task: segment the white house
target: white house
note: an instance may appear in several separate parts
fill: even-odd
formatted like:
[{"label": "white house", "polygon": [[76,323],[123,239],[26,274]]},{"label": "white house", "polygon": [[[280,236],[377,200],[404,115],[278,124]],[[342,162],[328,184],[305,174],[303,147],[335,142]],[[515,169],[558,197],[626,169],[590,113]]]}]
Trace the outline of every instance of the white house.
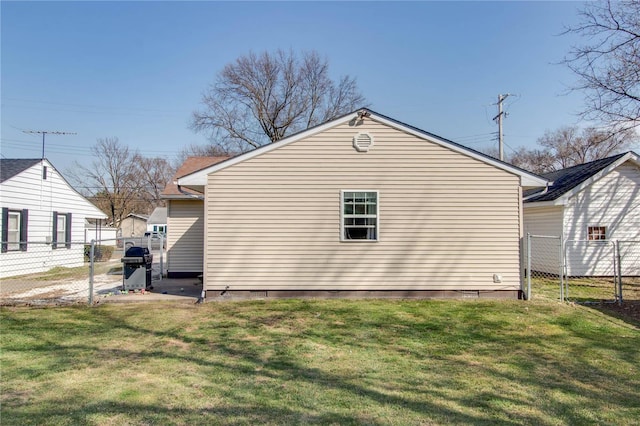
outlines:
[{"label": "white house", "polygon": [[[544,175],[552,183],[547,187],[526,191],[524,199],[524,214],[525,232],[534,235],[562,236],[566,250],[565,254],[566,274],[570,276],[613,276],[613,240],[640,241],[640,163],[638,155],[632,151],[564,169]],[[535,247],[532,247],[533,258],[532,269],[544,272],[558,273],[556,262],[549,264],[549,256],[536,256]],[[635,261],[621,263],[623,275],[640,275],[640,265]],[[634,259],[640,258],[640,244],[626,244],[626,250],[639,250]]]},{"label": "white house", "polygon": [[156,207],[147,220],[147,232],[154,233],[166,234],[167,230],[167,207]]},{"label": "white house", "polygon": [[[204,253],[184,253],[191,256],[202,255],[204,288],[209,296],[224,294],[253,294],[270,297],[313,296],[333,297],[364,296],[387,297],[515,297],[521,296],[522,282],[520,247],[523,233],[521,188],[547,185],[545,179],[460,145],[367,109],[362,109],[268,145],[177,178],[177,188],[197,191],[204,198],[203,217]],[[169,209],[170,236],[173,231]]]},{"label": "white house", "polygon": [[105,219],[107,216],[72,187],[47,159],[1,159],[0,204],[2,210],[0,226],[1,230],[0,277],[6,277],[44,271],[56,266],[72,267],[84,265],[85,218]]}]

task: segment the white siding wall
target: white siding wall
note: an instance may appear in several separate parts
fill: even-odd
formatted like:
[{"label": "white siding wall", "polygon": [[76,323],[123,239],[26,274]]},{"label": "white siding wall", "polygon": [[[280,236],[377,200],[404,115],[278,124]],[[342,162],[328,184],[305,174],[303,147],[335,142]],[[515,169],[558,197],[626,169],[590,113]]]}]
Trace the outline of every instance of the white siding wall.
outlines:
[{"label": "white siding wall", "polygon": [[[71,267],[84,265],[84,223],[86,218],[105,217],[98,209],[69,186],[53,167],[48,166],[47,180],[42,179],[42,168],[39,163],[0,184],[1,206],[16,210],[28,209],[28,220],[27,239],[31,242],[51,242],[53,230],[53,210],[62,213],[72,213],[72,225],[71,240],[78,243],[69,248],[63,247],[53,250],[50,245],[30,244],[26,252],[18,251],[0,253],[0,277],[4,277],[45,271],[55,266],[64,266]],[[34,251],[39,254],[34,257]]]},{"label": "white siding wall", "polygon": [[100,243],[103,245],[115,246],[116,244],[117,233],[118,231],[116,228],[104,227],[96,229],[95,227],[85,228],[85,236],[84,240],[88,245],[92,239],[97,241],[101,239]]},{"label": "white siding wall", "polygon": [[203,267],[204,225],[204,202],[199,200],[172,200],[168,202],[167,245],[168,273],[202,273]]},{"label": "white siding wall", "polygon": [[[520,289],[519,254],[520,223],[519,178],[479,161],[369,120],[362,126],[353,127],[345,124],[209,175],[207,190],[207,226],[205,278],[207,289],[254,290],[268,289],[433,290],[516,290]],[[379,242],[340,242],[340,193],[342,189],[379,190],[380,216]],[[368,153],[357,153],[352,146],[352,137],[358,132],[371,132],[376,144]],[[493,274],[502,274],[502,283],[493,283]],[[170,232],[176,227],[169,223]]]},{"label": "white siding wall", "polygon": [[[640,240],[640,168],[628,162],[620,166],[615,170],[569,199],[568,204],[565,209],[564,221],[565,237],[569,240],[567,244],[567,274],[572,275],[613,275],[611,244],[594,242],[574,242],[570,240],[587,240],[588,226],[606,226],[608,240]],[[632,274],[631,270],[624,270],[623,274]]]}]

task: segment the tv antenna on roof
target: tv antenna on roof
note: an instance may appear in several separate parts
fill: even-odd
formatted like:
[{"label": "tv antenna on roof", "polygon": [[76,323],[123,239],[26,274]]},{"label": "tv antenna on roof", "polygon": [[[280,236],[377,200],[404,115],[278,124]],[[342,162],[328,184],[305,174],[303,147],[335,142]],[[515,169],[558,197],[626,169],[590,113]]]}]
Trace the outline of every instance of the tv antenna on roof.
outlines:
[{"label": "tv antenna on roof", "polygon": [[42,157],[41,157],[44,161],[45,155],[45,136],[46,134],[67,135],[74,135],[78,134],[74,132],[54,131],[43,131],[27,130],[23,130],[24,133],[31,134],[42,134]]}]

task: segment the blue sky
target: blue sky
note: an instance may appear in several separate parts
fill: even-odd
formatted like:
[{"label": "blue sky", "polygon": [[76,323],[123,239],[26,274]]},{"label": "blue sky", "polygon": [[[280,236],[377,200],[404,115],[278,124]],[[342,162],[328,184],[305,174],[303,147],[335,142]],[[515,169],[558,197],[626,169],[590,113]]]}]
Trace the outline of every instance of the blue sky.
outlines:
[{"label": "blue sky", "polygon": [[23,134],[22,130],[69,131],[78,135],[46,135],[46,155],[62,172],[76,160],[84,164],[92,160],[88,149],[99,138],[112,137],[148,156],[157,155],[173,160],[184,146],[207,141],[187,127],[192,111],[199,107],[201,95],[224,65],[249,52],[273,51],[277,49],[315,50],[328,59],[334,78],[347,74],[355,77],[372,110],[479,150],[495,145],[497,96],[501,93],[517,94],[507,99],[504,109],[510,114],[503,124],[507,152],[520,146],[532,146],[546,130],[580,122],[576,114],[583,104],[580,94],[563,94],[575,78],[566,68],[558,64],[576,38],[559,35],[565,26],[576,22],[578,2],[198,2],[2,2],[1,7],[1,127],[1,155],[7,158],[41,157],[41,135]]}]

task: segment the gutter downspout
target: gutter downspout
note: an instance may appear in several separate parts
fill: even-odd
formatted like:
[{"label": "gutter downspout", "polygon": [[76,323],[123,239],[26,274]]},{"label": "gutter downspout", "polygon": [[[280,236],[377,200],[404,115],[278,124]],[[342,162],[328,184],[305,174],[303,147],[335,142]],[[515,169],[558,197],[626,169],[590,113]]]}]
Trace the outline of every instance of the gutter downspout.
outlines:
[{"label": "gutter downspout", "polygon": [[178,191],[182,194],[190,197],[191,198],[197,199],[203,201],[205,200],[205,197],[190,193],[182,189],[181,185],[180,185],[176,183]]},{"label": "gutter downspout", "polygon": [[524,197],[522,201],[526,201],[531,198],[546,194],[549,190],[549,188],[551,185],[552,187],[554,182],[548,182],[543,191],[536,193],[530,195],[526,197]]}]

